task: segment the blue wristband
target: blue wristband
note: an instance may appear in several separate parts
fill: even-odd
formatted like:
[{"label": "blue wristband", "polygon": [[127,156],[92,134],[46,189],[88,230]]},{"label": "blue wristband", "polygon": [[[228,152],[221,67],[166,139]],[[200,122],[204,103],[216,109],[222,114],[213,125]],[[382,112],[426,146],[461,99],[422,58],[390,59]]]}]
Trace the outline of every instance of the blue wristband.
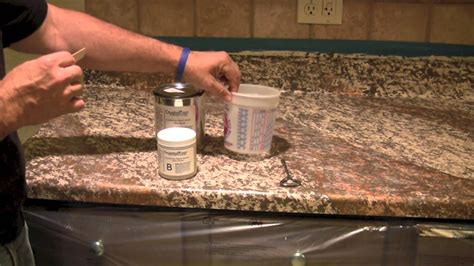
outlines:
[{"label": "blue wristband", "polygon": [[188,56],[190,52],[190,49],[188,48],[184,48],[181,55],[178,65],[176,75],[176,79],[175,77],[176,82],[180,82],[182,78],[182,76],[184,72]]}]

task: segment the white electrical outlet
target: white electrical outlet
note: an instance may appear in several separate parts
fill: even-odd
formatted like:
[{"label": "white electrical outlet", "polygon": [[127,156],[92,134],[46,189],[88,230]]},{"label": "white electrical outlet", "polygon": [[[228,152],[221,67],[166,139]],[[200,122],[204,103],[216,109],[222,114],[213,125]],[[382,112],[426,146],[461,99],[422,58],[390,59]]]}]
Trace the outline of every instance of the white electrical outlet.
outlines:
[{"label": "white electrical outlet", "polygon": [[298,0],[298,8],[297,21],[298,23],[315,24],[342,24],[343,0]]},{"label": "white electrical outlet", "polygon": [[342,16],[343,0],[322,0],[322,9],[321,16],[317,15],[316,18],[316,23],[319,24],[342,24]]},{"label": "white electrical outlet", "polygon": [[319,0],[298,0],[297,22],[300,23],[314,24],[316,21],[316,15],[321,12],[321,10],[319,4]]}]

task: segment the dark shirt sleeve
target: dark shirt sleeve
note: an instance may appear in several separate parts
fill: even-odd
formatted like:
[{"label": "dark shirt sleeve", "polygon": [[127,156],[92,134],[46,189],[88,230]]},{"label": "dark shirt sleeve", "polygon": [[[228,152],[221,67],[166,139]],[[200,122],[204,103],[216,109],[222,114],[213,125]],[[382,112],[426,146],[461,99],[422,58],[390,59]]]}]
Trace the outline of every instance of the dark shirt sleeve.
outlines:
[{"label": "dark shirt sleeve", "polygon": [[21,40],[32,34],[34,32],[41,26],[47,15],[47,4],[45,0],[0,0],[0,24],[3,35],[2,41],[3,43],[3,47],[7,47],[13,43]]}]

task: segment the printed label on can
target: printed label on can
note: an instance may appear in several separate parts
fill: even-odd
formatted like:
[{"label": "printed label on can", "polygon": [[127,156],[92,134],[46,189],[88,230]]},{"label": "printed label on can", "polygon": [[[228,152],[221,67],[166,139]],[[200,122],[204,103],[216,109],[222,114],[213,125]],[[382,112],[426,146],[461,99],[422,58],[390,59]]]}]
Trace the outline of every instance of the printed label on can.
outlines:
[{"label": "printed label on can", "polygon": [[196,110],[195,106],[185,106],[181,107],[165,106],[158,106],[158,116],[157,118],[159,122],[159,128],[158,130],[171,127],[184,127],[192,129],[197,132],[196,123]]},{"label": "printed label on can", "polygon": [[185,178],[191,176],[196,172],[196,148],[195,144],[194,144],[183,147],[168,147],[161,145],[158,146],[160,162],[159,172],[163,175],[170,177],[180,178],[181,177]]}]

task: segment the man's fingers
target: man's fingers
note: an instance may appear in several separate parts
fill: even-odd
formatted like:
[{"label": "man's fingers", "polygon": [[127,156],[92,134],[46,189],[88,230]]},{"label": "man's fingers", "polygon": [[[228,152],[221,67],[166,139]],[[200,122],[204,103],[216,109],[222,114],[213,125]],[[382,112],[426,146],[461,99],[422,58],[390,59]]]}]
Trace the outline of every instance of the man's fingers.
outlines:
[{"label": "man's fingers", "polygon": [[71,99],[75,97],[81,97],[83,93],[83,88],[82,84],[75,84],[67,87],[64,91],[64,96],[68,98],[69,99]]},{"label": "man's fingers", "polygon": [[81,110],[85,107],[85,102],[81,97],[83,93],[83,88],[82,84],[77,84],[73,85],[69,85],[64,91],[64,96],[68,102],[66,106],[67,110],[67,112],[77,112]]},{"label": "man's fingers", "polygon": [[73,97],[75,98],[71,99],[69,107],[70,107],[70,112],[77,112],[83,109],[84,109],[85,105],[85,101],[81,98],[77,97]]},{"label": "man's fingers", "polygon": [[232,101],[232,96],[231,92],[237,92],[240,84],[241,74],[237,65],[226,52],[194,52],[189,55],[187,66],[185,70],[185,80],[193,84],[198,87],[202,88],[214,95],[219,97],[225,101]]},{"label": "man's fingers", "polygon": [[226,101],[229,102],[231,101],[232,97],[231,93],[224,87],[224,85],[219,82],[214,78],[211,78],[208,83],[211,92]]},{"label": "man's fingers", "polygon": [[237,92],[240,84],[241,74],[238,67],[236,63],[234,63],[229,57],[230,62],[223,67],[223,72],[225,77],[228,82],[229,86],[229,90],[232,92]]},{"label": "man's fingers", "polygon": [[58,52],[50,54],[40,57],[40,60],[44,63],[51,66],[55,65],[59,65],[61,67],[67,67],[75,64],[75,60],[73,56],[69,52],[65,51],[60,51],[62,52]]},{"label": "man's fingers", "polygon": [[63,71],[65,71],[67,76],[66,75],[66,80],[70,83],[72,84],[77,83],[82,83],[83,81],[83,72],[81,68],[79,66],[75,65],[73,65],[63,68]]}]

